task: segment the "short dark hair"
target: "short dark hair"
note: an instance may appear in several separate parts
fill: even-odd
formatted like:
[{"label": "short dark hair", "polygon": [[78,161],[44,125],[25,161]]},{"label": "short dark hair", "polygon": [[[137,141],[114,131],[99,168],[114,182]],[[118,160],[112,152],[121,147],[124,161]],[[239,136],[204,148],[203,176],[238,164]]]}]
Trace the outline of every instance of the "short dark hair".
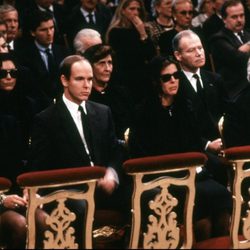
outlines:
[{"label": "short dark hair", "polygon": [[241,1],[242,0],[226,0],[222,6],[221,8],[221,12],[220,10],[222,18],[225,19],[227,16],[227,8],[238,5],[238,4],[242,4],[243,5]]},{"label": "short dark hair", "polygon": [[34,31],[40,26],[42,22],[46,22],[50,20],[53,20],[53,15],[50,13],[45,11],[37,10],[31,13],[30,12],[29,19],[29,29],[30,31]]},{"label": "short dark hair", "polygon": [[2,62],[5,61],[12,61],[16,68],[17,66],[18,68],[18,63],[16,58],[14,54],[15,53],[9,52],[7,53],[0,53],[0,67],[2,67]]},{"label": "short dark hair", "polygon": [[83,56],[92,64],[93,64],[106,57],[109,55],[111,55],[112,58],[114,54],[114,53],[111,47],[107,45],[99,44],[89,47],[84,53]]},{"label": "short dark hair", "polygon": [[88,63],[88,60],[83,57],[79,55],[70,55],[72,56],[67,56],[61,63],[59,68],[59,72],[60,76],[62,75],[66,76],[64,77],[69,80],[69,79],[71,75],[71,69],[73,64],[80,61],[87,61]]}]

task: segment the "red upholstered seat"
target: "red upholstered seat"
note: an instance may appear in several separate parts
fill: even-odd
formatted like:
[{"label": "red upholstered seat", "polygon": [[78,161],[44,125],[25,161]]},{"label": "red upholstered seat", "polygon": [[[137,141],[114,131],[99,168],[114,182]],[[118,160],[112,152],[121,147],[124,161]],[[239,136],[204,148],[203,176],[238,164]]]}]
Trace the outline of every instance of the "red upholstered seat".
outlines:
[{"label": "red upholstered seat", "polygon": [[234,147],[228,148],[224,150],[225,158],[230,161],[237,160],[239,160],[244,159],[242,160],[250,159],[250,145],[246,145],[248,146],[244,146]]},{"label": "red upholstered seat", "polygon": [[[104,176],[107,168],[96,166],[83,166],[85,167],[41,171],[25,173],[18,176],[17,181],[20,186],[28,190],[29,198],[27,212],[27,224],[28,228],[27,241],[27,249],[34,249],[36,246],[36,229],[35,216],[37,208],[49,203],[53,203],[54,204],[52,212],[47,216],[46,221],[48,228],[44,233],[43,248],[55,249],[62,248],[79,248],[79,245],[76,240],[75,229],[71,227],[73,226],[72,222],[79,221],[78,214],[71,210],[67,205],[66,200],[71,199],[85,201],[86,203],[85,218],[83,224],[84,232],[81,233],[84,237],[82,245],[88,249],[92,248],[92,231],[94,218],[95,208],[94,193],[98,179]],[[41,196],[37,195],[39,190],[46,189],[46,194]],[[79,188],[82,184],[87,187],[82,189]],[[78,186],[75,190],[74,186]],[[67,189],[68,185],[71,187]]]},{"label": "red upholstered seat", "polygon": [[98,179],[104,176],[106,170],[104,167],[94,166],[96,167],[92,167],[88,167],[72,168],[41,171],[28,172],[20,175],[18,176],[17,181],[20,186],[39,186],[55,184],[66,183],[74,182],[84,180]]},{"label": "red upholstered seat", "polygon": [[6,191],[10,188],[12,184],[10,180],[6,178],[2,177],[0,177],[0,193],[2,191]]},{"label": "red upholstered seat", "polygon": [[146,172],[155,171],[159,171],[167,169],[169,170],[184,166],[188,167],[189,166],[199,165],[203,165],[207,158],[205,154],[197,152],[187,152],[189,153],[184,153],[172,154],[156,156],[146,157],[134,159],[127,160],[123,165],[127,173]]}]

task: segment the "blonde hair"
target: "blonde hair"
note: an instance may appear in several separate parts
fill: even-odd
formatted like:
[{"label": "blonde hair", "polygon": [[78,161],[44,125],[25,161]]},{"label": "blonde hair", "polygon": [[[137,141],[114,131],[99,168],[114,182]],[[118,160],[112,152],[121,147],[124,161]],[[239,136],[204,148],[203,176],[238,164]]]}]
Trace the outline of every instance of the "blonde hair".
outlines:
[{"label": "blonde hair", "polygon": [[131,2],[135,2],[134,1],[139,3],[141,8],[140,9],[139,17],[140,17],[143,22],[146,21],[146,12],[144,4],[145,3],[141,0],[121,0],[118,5],[115,12],[108,29],[106,35],[106,40],[107,44],[109,42],[108,39],[110,30],[115,27],[125,28],[129,28],[133,27],[131,21],[123,14],[123,10],[127,8]]}]

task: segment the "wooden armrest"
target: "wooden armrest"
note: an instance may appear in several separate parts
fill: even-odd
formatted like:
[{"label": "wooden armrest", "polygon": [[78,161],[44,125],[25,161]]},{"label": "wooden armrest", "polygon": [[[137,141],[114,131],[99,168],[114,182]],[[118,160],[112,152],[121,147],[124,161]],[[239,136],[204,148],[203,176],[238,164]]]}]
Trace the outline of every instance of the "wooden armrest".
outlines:
[{"label": "wooden armrest", "polygon": [[187,153],[181,153],[164,155],[147,157],[132,159],[128,160],[124,162],[123,166],[126,172],[129,173],[148,172],[156,170],[162,170],[166,169],[166,168],[170,170],[175,168],[178,167],[180,168],[189,166],[190,167],[195,167],[203,165],[206,162],[207,158],[205,154],[197,152],[189,152]]},{"label": "wooden armrest", "polygon": [[9,189],[10,188],[12,184],[10,180],[6,178],[2,177],[0,177],[0,191],[4,191]]},{"label": "wooden armrest", "polygon": [[51,170],[39,171],[29,172],[22,174],[17,177],[17,183],[21,186],[25,187],[30,186],[30,187],[35,186],[45,186],[49,184],[57,184],[71,182],[87,180],[94,179],[98,179],[104,176],[106,171],[106,168],[98,166],[89,166],[85,167],[71,168]]}]

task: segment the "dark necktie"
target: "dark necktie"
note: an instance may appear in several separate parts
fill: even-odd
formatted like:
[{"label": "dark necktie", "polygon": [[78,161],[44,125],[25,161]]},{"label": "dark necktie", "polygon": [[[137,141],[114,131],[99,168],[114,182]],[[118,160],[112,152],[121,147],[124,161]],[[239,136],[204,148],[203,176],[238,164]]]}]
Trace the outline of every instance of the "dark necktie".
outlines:
[{"label": "dark necktie", "polygon": [[88,14],[89,24],[93,25],[94,23],[93,14],[91,13]]},{"label": "dark necktie", "polygon": [[243,32],[243,31],[239,32],[238,33],[239,37],[240,37],[243,44],[247,42],[247,40]]},{"label": "dark necktie", "polygon": [[55,63],[54,58],[52,54],[50,49],[48,47],[45,51],[46,55],[47,55],[48,71],[50,74],[54,74],[55,72]]},{"label": "dark necktie", "polygon": [[201,85],[200,78],[197,74],[195,74],[192,76],[196,79],[196,83],[197,93],[202,100],[204,100],[203,95],[203,89]]},{"label": "dark necktie", "polygon": [[87,143],[87,145],[89,153],[90,161],[92,161],[93,160],[92,141],[91,131],[90,130],[88,118],[87,114],[85,113],[82,106],[79,106],[78,110],[81,112],[81,116],[83,131],[86,143]]}]

